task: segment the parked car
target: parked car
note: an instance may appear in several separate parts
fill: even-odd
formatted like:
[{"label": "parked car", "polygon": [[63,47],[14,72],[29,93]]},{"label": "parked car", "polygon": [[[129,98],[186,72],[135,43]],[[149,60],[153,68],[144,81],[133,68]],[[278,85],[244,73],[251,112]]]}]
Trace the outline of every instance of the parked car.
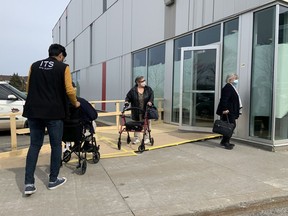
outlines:
[{"label": "parked car", "polygon": [[[6,82],[2,81],[0,81],[0,113],[21,112],[23,111],[23,107],[25,103],[26,98],[26,94],[20,91]],[[8,116],[0,116],[0,131],[10,130],[10,117]],[[27,127],[27,119],[19,115],[20,116],[16,116],[16,127],[18,128],[22,128]]]}]

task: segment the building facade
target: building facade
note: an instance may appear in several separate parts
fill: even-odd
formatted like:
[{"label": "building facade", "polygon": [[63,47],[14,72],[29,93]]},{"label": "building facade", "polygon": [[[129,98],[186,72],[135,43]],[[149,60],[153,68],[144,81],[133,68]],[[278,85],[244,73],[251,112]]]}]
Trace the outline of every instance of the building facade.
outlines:
[{"label": "building facade", "polygon": [[[221,89],[225,83],[225,77],[230,73],[237,73],[239,77],[238,91],[241,96],[243,107],[243,113],[237,122],[234,138],[273,150],[288,147],[288,74],[287,70],[288,66],[288,0],[278,0],[71,0],[69,4],[52,31],[53,41],[64,45],[68,51],[67,61],[71,69],[73,79],[78,85],[79,94],[89,100],[103,100],[124,99],[127,92],[134,84],[135,76],[144,75],[149,86],[154,89],[156,98],[164,98],[164,122],[179,125],[180,129],[211,132],[214,120],[218,117],[215,113],[219,100]],[[102,109],[109,110],[113,107],[102,105]]]}]

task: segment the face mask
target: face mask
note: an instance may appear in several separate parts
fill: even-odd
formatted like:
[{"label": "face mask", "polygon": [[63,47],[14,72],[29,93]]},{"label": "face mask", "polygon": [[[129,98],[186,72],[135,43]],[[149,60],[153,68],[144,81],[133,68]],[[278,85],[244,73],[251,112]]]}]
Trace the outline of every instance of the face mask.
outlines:
[{"label": "face mask", "polygon": [[143,87],[147,86],[146,85],[146,82],[142,82],[140,85]]},{"label": "face mask", "polygon": [[232,84],[235,86],[238,84],[238,80],[234,80]]}]

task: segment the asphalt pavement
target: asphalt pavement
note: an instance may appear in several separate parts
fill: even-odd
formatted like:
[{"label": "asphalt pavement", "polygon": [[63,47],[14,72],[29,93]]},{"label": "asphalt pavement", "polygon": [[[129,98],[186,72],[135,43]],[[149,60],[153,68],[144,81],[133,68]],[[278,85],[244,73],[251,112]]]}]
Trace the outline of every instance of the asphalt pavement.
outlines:
[{"label": "asphalt pavement", "polygon": [[[21,155],[10,157],[0,157],[0,215],[19,216],[33,215],[62,216],[72,215],[103,216],[139,216],[210,215],[264,215],[268,213],[278,212],[278,215],[287,215],[288,179],[288,158],[287,152],[270,152],[234,142],[237,146],[232,150],[227,150],[219,145],[219,139],[210,139],[181,145],[168,147],[144,152],[135,156],[110,158],[101,159],[96,165],[89,161],[86,173],[82,176],[76,168],[77,161],[73,159],[61,168],[60,175],[68,178],[67,183],[54,190],[47,190],[49,167],[49,153],[45,152],[40,154],[37,168],[35,173],[37,192],[29,197],[23,196],[25,156]],[[273,204],[278,204],[278,211],[271,211]]]}]

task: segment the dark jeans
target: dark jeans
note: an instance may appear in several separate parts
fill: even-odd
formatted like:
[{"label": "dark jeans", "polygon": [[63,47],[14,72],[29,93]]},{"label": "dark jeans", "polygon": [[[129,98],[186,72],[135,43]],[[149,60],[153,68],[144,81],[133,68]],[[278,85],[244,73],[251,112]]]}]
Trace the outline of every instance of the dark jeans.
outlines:
[{"label": "dark jeans", "polygon": [[[229,115],[231,114],[225,115],[227,114],[221,116],[221,120],[226,121],[228,121],[229,118],[229,123],[233,123],[234,125],[233,132],[236,127],[236,120],[234,115]],[[230,143],[230,139],[232,136],[231,137],[225,136],[223,136],[221,142],[222,144],[229,143]],[[228,120],[227,118],[228,115]]]},{"label": "dark jeans", "polygon": [[51,150],[50,165],[50,169],[49,182],[53,182],[57,180],[61,164],[62,148],[63,120],[55,120],[33,119],[28,119],[28,122],[30,130],[30,146],[28,151],[26,160],[25,177],[25,184],[34,184],[35,182],[34,174],[36,167],[40,150],[43,144],[44,137],[45,133],[45,127],[47,127],[50,142]]}]

